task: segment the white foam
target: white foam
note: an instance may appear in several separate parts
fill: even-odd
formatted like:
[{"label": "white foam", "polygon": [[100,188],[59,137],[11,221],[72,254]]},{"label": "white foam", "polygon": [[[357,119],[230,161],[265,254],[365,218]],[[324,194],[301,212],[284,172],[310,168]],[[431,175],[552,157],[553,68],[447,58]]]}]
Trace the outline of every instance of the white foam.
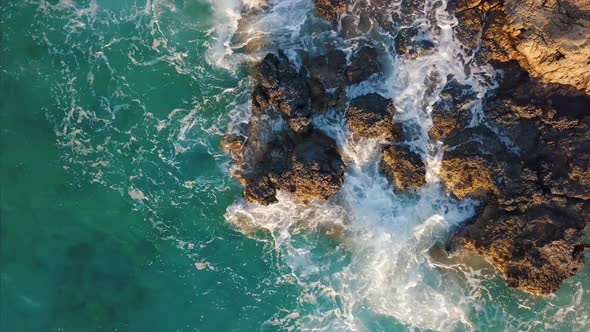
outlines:
[{"label": "white foam", "polygon": [[[412,144],[428,164],[428,185],[413,195],[396,194],[379,170],[380,142],[364,139],[351,141],[341,113],[333,111],[314,119],[314,124],[338,141],[343,158],[348,164],[344,186],[337,196],[328,201],[316,201],[307,206],[300,204],[284,193],[278,195],[279,202],[268,207],[239,201],[227,209],[226,220],[247,235],[262,230],[271,234],[274,247],[302,290],[299,308],[289,314],[290,319],[278,318],[272,322],[301,329],[336,330],[366,330],[369,323],[360,313],[367,307],[372,314],[390,316],[410,327],[436,330],[473,329],[468,317],[470,308],[465,300],[466,290],[444,273],[428,253],[431,248],[447,239],[452,229],[473,214],[474,202],[456,202],[449,198],[438,184],[438,171],[442,154],[438,145],[428,139],[428,130],[431,125],[430,112],[446,82],[447,76],[452,73],[460,83],[471,85],[478,93],[487,89],[478,77],[465,74],[461,45],[453,36],[452,27],[457,21],[446,13],[444,5],[434,9],[429,1],[424,8],[436,14],[437,29],[431,28],[429,37],[439,45],[436,53],[415,59],[402,59],[391,56],[392,73],[386,80],[357,85],[347,91],[349,99],[368,92],[378,91],[393,99],[398,112],[396,120],[417,125],[420,129]],[[302,240],[301,235],[321,232],[322,228],[331,230],[340,244],[333,253],[351,257],[347,264],[328,263],[317,259],[312,253],[318,242]],[[393,36],[386,37],[381,41],[386,47],[393,44]],[[431,87],[434,93],[428,94],[426,81],[434,76]],[[330,274],[326,274],[326,264],[337,265]],[[478,68],[478,72],[486,72],[485,68]]]}]

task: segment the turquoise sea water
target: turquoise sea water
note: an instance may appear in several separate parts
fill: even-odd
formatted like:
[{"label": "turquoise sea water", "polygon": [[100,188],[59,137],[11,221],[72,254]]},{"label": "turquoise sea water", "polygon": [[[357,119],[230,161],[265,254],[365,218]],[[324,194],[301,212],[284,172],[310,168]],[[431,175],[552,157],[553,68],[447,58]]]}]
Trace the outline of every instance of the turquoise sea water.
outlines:
[{"label": "turquoise sea water", "polygon": [[[375,331],[403,331],[414,326],[401,317],[373,308],[369,300],[349,309],[343,294],[307,302],[301,300],[315,291],[303,280],[269,234],[245,234],[226,221],[228,209],[242,193],[238,183],[229,176],[228,159],[218,145],[235,112],[248,103],[247,65],[229,70],[213,65],[208,52],[218,45],[215,27],[220,25],[213,5],[206,1],[177,0],[161,1],[104,0],[0,1],[1,222],[0,263],[0,331],[249,331],[304,330],[312,318],[330,310],[325,319],[337,319],[350,314],[359,325],[319,324],[327,330],[361,329]],[[472,328],[499,331],[504,329],[586,331],[590,328],[590,268],[567,281],[555,298],[537,298],[507,289],[492,271],[482,279],[487,293],[466,308]],[[320,231],[302,229],[292,236],[298,241],[307,243],[316,262],[329,262],[317,278],[318,285],[355,259],[354,252],[342,248],[336,240]],[[469,324],[458,324],[453,330],[470,330]]]}]

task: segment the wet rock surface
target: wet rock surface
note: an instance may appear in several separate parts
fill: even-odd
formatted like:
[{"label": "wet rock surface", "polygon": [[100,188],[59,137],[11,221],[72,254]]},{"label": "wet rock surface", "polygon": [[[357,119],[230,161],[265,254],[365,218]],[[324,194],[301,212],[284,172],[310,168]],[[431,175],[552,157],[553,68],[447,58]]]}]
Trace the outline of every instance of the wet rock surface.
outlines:
[{"label": "wet rock surface", "polygon": [[321,113],[326,111],[331,108],[335,108],[341,110],[344,108],[345,100],[345,92],[346,78],[345,74],[347,62],[345,53],[333,47],[328,47],[326,54],[315,56],[307,56],[304,60],[304,64],[308,73],[310,78],[309,82],[310,86],[313,110],[317,113]]},{"label": "wet rock surface", "polygon": [[[533,76],[543,82],[569,86],[575,88],[568,91],[586,94],[590,93],[590,73],[587,69],[590,61],[590,2],[583,0],[551,0],[545,1],[523,0],[486,0],[482,1],[468,0],[457,0],[450,3],[449,9],[454,12],[458,19],[457,35],[468,49],[476,50],[483,61],[493,59],[504,62],[515,60]],[[554,85],[562,94],[566,91],[562,86]]]},{"label": "wet rock surface", "polygon": [[[278,190],[292,194],[302,202],[307,203],[314,199],[326,199],[336,194],[342,185],[345,167],[338,151],[336,142],[312,126],[312,117],[314,113],[313,97],[327,99],[325,85],[332,87],[344,85],[344,63],[336,64],[328,69],[334,70],[341,66],[340,75],[323,76],[320,69],[312,67],[298,70],[285,54],[279,50],[277,55],[270,53],[260,62],[256,75],[256,84],[252,90],[251,99],[253,113],[248,122],[239,132],[227,134],[222,141],[222,146],[231,155],[234,166],[234,176],[239,179],[244,188],[244,198],[248,201],[269,204],[276,202],[276,195]],[[324,64],[335,59],[342,61],[340,54],[332,54],[320,59]],[[320,81],[321,87],[313,93],[312,81]]]},{"label": "wet rock surface", "polygon": [[372,76],[380,72],[381,68],[376,48],[368,46],[363,46],[353,53],[350,65],[346,69],[346,76],[348,84],[356,84],[366,80]]},{"label": "wet rock surface", "polygon": [[476,96],[474,92],[470,90],[469,86],[460,84],[455,80],[451,80],[444,88],[439,96],[440,100],[435,103],[431,114],[433,124],[429,131],[429,135],[432,140],[439,140],[444,137],[456,128],[464,128],[471,122],[472,114],[469,106],[475,100]]},{"label": "wet rock surface", "polygon": [[424,32],[414,27],[409,28],[404,28],[399,31],[395,39],[395,44],[397,53],[402,56],[408,56],[411,58],[415,58],[419,56],[427,55],[433,53],[435,47],[434,43],[426,38]]},{"label": "wet rock surface", "polygon": [[423,187],[426,183],[426,173],[425,166],[420,155],[412,151],[407,146],[401,145],[398,146],[392,145],[384,148],[381,155],[382,159],[382,169],[385,175],[395,188],[402,191],[415,190]]},{"label": "wet rock surface", "polygon": [[356,137],[375,138],[383,138],[392,140],[398,136],[392,124],[395,113],[395,109],[393,105],[393,101],[382,96],[376,93],[372,93],[366,95],[360,96],[352,100],[347,110],[346,121],[352,134]]},{"label": "wet rock surface", "polygon": [[467,227],[456,236],[455,241],[484,255],[502,272],[509,286],[536,294],[548,294],[557,290],[565,278],[573,275],[583,267],[584,228],[588,226],[588,209],[590,169],[588,154],[590,139],[590,98],[582,96],[540,95],[535,92],[534,80],[514,73],[521,79],[517,84],[523,92],[503,95],[501,85],[498,96],[489,96],[484,106],[485,123],[471,128],[456,127],[443,140],[447,150],[442,160],[441,179],[453,195],[459,198],[478,198],[481,203],[481,211]]},{"label": "wet rock surface", "polygon": [[314,0],[318,14],[330,21],[334,20],[341,14],[347,11],[352,0]]},{"label": "wet rock surface", "polygon": [[[309,87],[305,76],[297,70],[284,53],[279,52],[278,56],[272,54],[268,54],[261,63],[259,67],[259,84],[256,90],[256,96],[258,105],[265,106],[266,99],[288,122],[290,127],[296,132],[302,132],[307,131],[310,127],[312,110],[311,109],[311,96]],[[265,100],[261,102],[257,99]]]},{"label": "wet rock surface", "polygon": [[[432,126],[428,133],[430,140],[441,143],[444,153],[440,166],[440,181],[456,199],[477,199],[480,203],[477,213],[452,240],[454,246],[471,249],[483,255],[499,269],[509,286],[535,294],[548,294],[557,290],[565,278],[573,275],[584,267],[585,230],[590,226],[590,100],[588,96],[588,64],[587,37],[579,37],[587,27],[584,6],[577,0],[539,4],[531,1],[459,0],[449,2],[449,8],[460,21],[455,33],[476,62],[491,64],[498,70],[498,87],[483,98],[480,122],[474,117],[473,108],[482,99],[471,88],[450,77],[439,98],[432,106]],[[253,116],[240,132],[227,135],[223,143],[237,167],[234,174],[243,183],[245,199],[265,204],[275,203],[277,190],[290,193],[306,204],[314,199],[326,199],[336,194],[343,184],[345,165],[338,151],[336,142],[314,127],[312,118],[329,110],[344,110],[346,87],[372,79],[383,70],[376,47],[356,43],[348,61],[344,52],[327,46],[322,55],[302,55],[302,70],[297,69],[284,53],[270,54],[261,62],[252,95]],[[426,168],[420,155],[410,149],[400,123],[396,123],[393,101],[373,93],[360,96],[350,101],[345,117],[353,137],[390,141],[381,151],[381,170],[397,191],[412,191],[425,185]],[[401,14],[386,11],[388,4],[382,1],[361,1],[352,6],[349,1],[331,0],[315,0],[318,13],[333,23],[332,27],[344,38],[355,38],[371,32],[376,26],[387,31],[396,31],[395,48],[400,56],[412,58],[427,55],[438,46],[430,42],[421,31],[405,27],[411,23],[402,20],[421,8],[419,0],[402,0]],[[548,38],[546,46],[539,43],[543,38]],[[393,22],[400,15],[397,29]]]}]

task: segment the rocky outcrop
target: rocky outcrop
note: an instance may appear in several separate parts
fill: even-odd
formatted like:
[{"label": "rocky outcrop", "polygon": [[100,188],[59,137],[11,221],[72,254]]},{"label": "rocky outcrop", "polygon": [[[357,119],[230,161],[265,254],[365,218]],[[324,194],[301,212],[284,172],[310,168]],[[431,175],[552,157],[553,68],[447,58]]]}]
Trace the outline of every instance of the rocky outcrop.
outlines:
[{"label": "rocky outcrop", "polygon": [[312,107],[315,113],[321,113],[326,111],[332,107],[342,111],[345,103],[346,67],[347,63],[346,58],[346,54],[342,51],[330,46],[325,54],[316,56],[305,55],[304,64],[309,73],[312,103]]},{"label": "rocky outcrop", "polygon": [[[313,107],[312,89],[306,69],[299,71],[280,50],[277,55],[269,54],[260,62],[256,75],[257,83],[251,94],[253,113],[247,124],[224,137],[222,145],[231,156],[234,164],[234,174],[240,181],[244,188],[244,199],[266,205],[276,202],[276,194],[278,190],[290,193],[306,204],[314,199],[326,199],[336,194],[343,184],[345,166],[341,158],[335,141],[313,127],[312,123]],[[315,92],[315,98],[326,98],[324,84],[330,87],[344,83],[344,69],[341,69],[341,79],[319,76],[312,78],[322,83],[322,89]],[[312,77],[315,69],[311,67]]]},{"label": "rocky outcrop", "polygon": [[382,169],[385,175],[395,188],[402,191],[415,190],[423,187],[426,183],[426,173],[425,166],[419,154],[412,151],[406,146],[402,145],[392,145],[384,148],[381,155],[382,159]]},{"label": "rocky outcrop", "polygon": [[[582,0],[549,0],[545,1],[525,0],[459,0],[451,3],[450,9],[455,12],[460,22],[457,28],[459,37],[469,50],[478,50],[481,60],[493,59],[503,62],[515,60],[534,77],[543,83],[560,84],[551,86],[561,93],[572,92],[590,93],[590,73],[587,69],[590,63],[590,2]],[[570,87],[567,91],[563,86]]]},{"label": "rocky outcrop", "polygon": [[288,122],[290,128],[297,132],[305,132],[310,128],[312,111],[311,106],[311,96],[309,87],[305,76],[294,67],[284,53],[280,52],[279,55],[269,54],[264,58],[259,67],[259,84],[255,91],[257,107],[266,104],[260,100],[267,99],[274,109],[280,113]]},{"label": "rocky outcrop", "polygon": [[578,219],[566,210],[549,206],[538,206],[530,208],[523,212],[505,212],[493,204],[489,204],[484,210],[476,223],[467,227],[461,234],[466,246],[479,252],[487,257],[503,274],[508,285],[535,294],[547,294],[557,291],[564,279],[573,275],[584,268],[583,247],[584,232],[580,230],[581,224]]},{"label": "rocky outcrop", "polygon": [[[565,278],[573,275],[583,267],[584,228],[588,226],[590,163],[588,156],[590,140],[590,98],[555,95],[544,96],[536,94],[533,80],[517,71],[502,83],[498,95],[489,97],[483,109],[487,117],[485,124],[471,128],[456,127],[443,138],[447,150],[441,165],[441,180],[453,195],[459,198],[478,198],[481,203],[481,211],[467,227],[456,236],[455,242],[480,253],[489,259],[502,273],[510,286],[536,294],[548,294],[557,290]],[[505,93],[504,88],[519,85],[518,91]],[[520,77],[517,83],[513,81],[514,77]]]},{"label": "rocky outcrop", "polygon": [[401,28],[395,39],[395,44],[398,55],[413,58],[430,54],[434,51],[435,45],[433,42],[424,37],[425,33],[417,28],[415,27]]},{"label": "rocky outcrop", "polygon": [[452,80],[444,87],[439,96],[440,99],[434,104],[431,114],[433,124],[429,130],[429,135],[432,140],[436,141],[442,139],[454,129],[467,127],[471,120],[472,115],[469,107],[476,97],[476,94],[471,90],[469,86],[460,84],[456,80]]},{"label": "rocky outcrop", "polygon": [[350,65],[346,69],[346,76],[348,84],[356,84],[366,80],[372,76],[379,73],[381,70],[381,66],[379,62],[378,54],[375,48],[368,46],[363,46],[353,53]]},{"label": "rocky outcrop", "polygon": [[393,101],[382,96],[376,93],[372,93],[355,98],[352,100],[347,110],[346,117],[346,121],[352,134],[355,137],[376,138],[383,138],[389,140],[393,140],[397,138],[397,132],[392,124],[395,113],[395,109],[393,105]]}]

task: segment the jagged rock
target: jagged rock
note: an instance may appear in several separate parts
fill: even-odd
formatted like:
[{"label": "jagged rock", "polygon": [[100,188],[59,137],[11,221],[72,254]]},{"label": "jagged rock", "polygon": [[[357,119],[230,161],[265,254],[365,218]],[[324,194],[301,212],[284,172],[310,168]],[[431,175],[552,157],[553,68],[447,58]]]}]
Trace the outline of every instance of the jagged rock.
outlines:
[{"label": "jagged rock", "polygon": [[533,207],[524,212],[515,213],[503,211],[491,203],[485,209],[475,223],[467,227],[462,233],[463,245],[475,250],[487,257],[501,271],[510,287],[517,288],[535,294],[549,294],[555,292],[560,286],[564,279],[573,275],[584,267],[584,238],[583,223],[569,215],[566,211],[549,207]]},{"label": "jagged rock", "polygon": [[347,82],[350,84],[356,84],[366,80],[375,74],[379,73],[381,69],[377,51],[374,47],[364,46],[353,53],[350,65],[346,69]]},{"label": "jagged rock", "polygon": [[381,155],[382,159],[382,169],[385,175],[394,186],[396,188],[403,191],[419,189],[426,184],[425,176],[426,176],[425,166],[420,155],[410,150],[407,146],[397,145],[392,145],[384,148]]},{"label": "jagged rock", "polygon": [[353,135],[357,137],[376,138],[383,138],[391,140],[398,135],[394,130],[396,128],[392,126],[395,110],[392,99],[387,99],[376,93],[372,93],[355,98],[352,100],[347,110],[346,117],[346,121]]},{"label": "jagged rock", "polygon": [[339,15],[345,12],[348,8],[350,4],[351,0],[314,0],[317,10],[320,15],[326,19],[330,21],[334,21]]},{"label": "jagged rock", "polygon": [[483,158],[478,156],[470,156],[465,158],[460,158],[446,157],[442,162],[440,177],[442,181],[452,194],[453,193],[458,199],[464,199],[468,197],[477,198],[481,198],[489,195],[497,191],[493,178],[493,172],[490,168],[490,162]]},{"label": "jagged rock", "polygon": [[424,38],[423,35],[419,29],[412,27],[408,28],[404,28],[399,31],[395,39],[395,44],[397,52],[400,56],[406,55],[413,58],[430,54],[434,51],[435,45],[432,41]]},{"label": "jagged rock", "polygon": [[[549,0],[545,1],[523,0],[486,0],[482,1],[470,0],[459,0],[451,4],[450,10],[454,11],[459,21],[457,35],[468,49],[479,50],[482,61],[493,59],[504,62],[515,60],[533,76],[543,82],[570,86],[586,94],[590,93],[590,73],[587,69],[590,63],[590,2],[582,0]],[[562,92],[569,91],[555,85]],[[569,92],[576,93],[575,89]]]},{"label": "jagged rock", "polygon": [[299,199],[305,203],[317,198],[322,199],[326,199],[337,193],[343,185],[345,166],[337,149],[336,142],[332,139],[319,132],[314,132],[298,143],[289,159],[288,170],[277,178],[277,188],[284,191],[292,193]]},{"label": "jagged rock", "polygon": [[346,78],[345,74],[346,66],[346,54],[342,51],[331,46],[330,46],[325,54],[305,59],[304,63],[309,72],[311,79],[319,82],[327,89],[339,88],[344,86]]},{"label": "jagged rock", "polygon": [[589,225],[590,161],[588,156],[590,151],[590,98],[581,96],[539,95],[527,76],[523,74],[516,83],[508,79],[508,86],[519,86],[516,94],[505,93],[506,86],[500,86],[500,96],[486,101],[484,112],[487,118],[485,126],[453,130],[444,137],[446,151],[441,166],[441,180],[457,198],[475,197],[482,200],[483,210],[472,223],[455,237],[455,241],[484,255],[502,272],[509,286],[535,294],[546,294],[556,291],[564,279],[574,274],[583,267],[583,229]]},{"label": "jagged rock", "polygon": [[266,205],[276,202],[276,194],[277,190],[291,193],[302,202],[307,203],[314,199],[326,199],[337,193],[342,186],[345,167],[337,148],[336,142],[319,131],[314,130],[301,136],[281,135],[260,148],[260,160],[255,164],[243,164],[244,168],[236,174],[244,187],[244,196],[246,200]]},{"label": "jagged rock", "polygon": [[476,97],[476,95],[469,86],[460,84],[455,80],[451,80],[444,88],[439,96],[440,100],[433,105],[431,116],[433,124],[429,130],[429,135],[432,140],[440,140],[456,128],[463,128],[467,126],[471,120],[471,112],[468,106]]},{"label": "jagged rock", "polygon": [[[267,205],[277,201],[276,194],[278,190],[291,193],[302,202],[307,203],[314,199],[326,199],[335,194],[342,187],[345,166],[341,158],[335,141],[312,127],[311,118],[310,84],[307,79],[307,71],[299,73],[283,52],[278,55],[268,54],[261,62],[257,76],[258,84],[253,88],[251,96],[253,113],[247,124],[240,126],[223,138],[221,143],[224,149],[231,155],[233,163],[233,175],[239,179],[244,188],[244,198],[249,201]],[[337,84],[344,85],[343,69],[340,70],[341,79],[316,73],[314,68],[315,81],[320,82],[324,94],[324,84],[331,86]]]},{"label": "jagged rock", "polygon": [[304,60],[304,64],[309,73],[310,78],[311,98],[312,105],[314,112],[320,113],[325,111],[330,108],[343,109],[345,100],[345,91],[344,91],[346,79],[345,73],[346,67],[346,53],[330,46],[326,54],[313,57],[309,57]]},{"label": "jagged rock", "polygon": [[288,121],[290,127],[296,132],[303,132],[310,128],[312,112],[310,90],[306,78],[303,74],[298,72],[294,65],[292,65],[287,56],[280,50],[278,56],[270,53],[264,58],[259,67],[259,87],[256,88],[256,93],[266,96],[271,105]]}]

